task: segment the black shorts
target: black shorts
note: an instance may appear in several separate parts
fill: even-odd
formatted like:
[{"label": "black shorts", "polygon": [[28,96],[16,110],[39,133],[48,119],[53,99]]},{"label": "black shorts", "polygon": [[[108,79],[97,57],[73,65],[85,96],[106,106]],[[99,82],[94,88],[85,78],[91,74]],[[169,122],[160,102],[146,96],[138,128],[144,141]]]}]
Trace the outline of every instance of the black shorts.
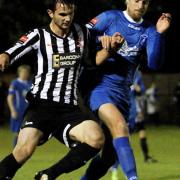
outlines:
[{"label": "black shorts", "polygon": [[35,128],[43,132],[43,137],[40,142],[39,145],[40,145],[46,142],[49,138],[53,136],[63,143],[67,146],[70,147],[73,145],[74,141],[72,141],[69,137],[69,131],[74,127],[79,124],[83,121],[89,119],[89,116],[86,114],[77,106],[62,104],[64,105],[57,105],[57,103],[42,102],[40,103],[30,103],[26,111],[24,116],[24,120],[22,124],[21,129],[29,127]]},{"label": "black shorts", "polygon": [[142,130],[145,130],[145,122],[143,121],[139,121],[141,122],[137,122],[135,125],[135,130],[133,131],[138,132]]}]

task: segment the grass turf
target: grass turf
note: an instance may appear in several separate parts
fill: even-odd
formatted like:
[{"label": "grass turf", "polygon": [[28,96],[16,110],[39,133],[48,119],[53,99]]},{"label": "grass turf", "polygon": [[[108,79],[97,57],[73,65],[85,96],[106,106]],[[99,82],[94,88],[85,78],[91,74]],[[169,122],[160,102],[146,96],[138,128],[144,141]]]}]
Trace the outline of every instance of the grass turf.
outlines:
[{"label": "grass turf", "polygon": [[[139,176],[139,180],[180,180],[180,128],[172,126],[161,126],[159,127],[148,127],[147,129],[149,149],[150,149],[150,154],[155,157],[158,161],[158,163],[150,164],[144,163],[142,153],[139,145],[138,134],[134,134],[131,139],[132,144],[134,151],[137,163],[137,167]],[[62,157],[69,150],[65,146],[53,139],[44,145],[40,147],[38,147],[36,151],[32,157],[22,168],[15,176],[14,180],[32,180],[36,171],[48,167]],[[12,144],[13,136],[6,127],[0,129],[0,159],[1,159],[12,151]],[[79,180],[84,171],[86,167],[85,166],[71,173],[62,175],[57,179],[70,180]],[[100,180],[111,180],[111,173],[109,172],[106,176]],[[119,171],[119,180],[123,180],[125,179],[120,170]]]}]

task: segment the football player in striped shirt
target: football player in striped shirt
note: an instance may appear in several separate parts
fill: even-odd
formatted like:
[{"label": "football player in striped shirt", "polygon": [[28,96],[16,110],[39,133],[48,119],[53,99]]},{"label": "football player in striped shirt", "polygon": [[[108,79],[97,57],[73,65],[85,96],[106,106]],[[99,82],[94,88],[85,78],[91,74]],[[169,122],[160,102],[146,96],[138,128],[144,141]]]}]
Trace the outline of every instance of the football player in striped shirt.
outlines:
[{"label": "football player in striped shirt", "polygon": [[30,90],[27,95],[27,100],[29,101],[29,105],[25,114],[22,126],[18,136],[18,141],[12,153],[5,158],[0,163],[0,180],[10,179],[13,178],[18,169],[29,159],[35,150],[38,144],[42,144],[48,139],[53,136],[66,145],[71,148],[67,155],[56,164],[49,169],[37,173],[35,179],[54,179],[61,174],[70,172],[82,166],[100,150],[104,141],[104,137],[101,129],[96,121],[88,118],[79,108],[79,102],[77,94],[77,83],[80,71],[82,66],[92,66],[103,63],[104,60],[111,55],[108,48],[110,43],[115,49],[121,44],[122,38],[116,34],[111,38],[107,37],[101,37],[104,47],[96,53],[96,48],[93,47],[95,44],[86,28],[74,23],[73,22],[75,4],[73,0],[49,0],[47,11],[51,20],[50,25],[43,28],[35,29],[29,33],[21,37],[19,41],[10,49],[0,55],[0,68],[3,72],[7,65],[15,62],[25,54],[31,51],[35,52],[37,57],[36,66],[36,70],[33,82]]}]

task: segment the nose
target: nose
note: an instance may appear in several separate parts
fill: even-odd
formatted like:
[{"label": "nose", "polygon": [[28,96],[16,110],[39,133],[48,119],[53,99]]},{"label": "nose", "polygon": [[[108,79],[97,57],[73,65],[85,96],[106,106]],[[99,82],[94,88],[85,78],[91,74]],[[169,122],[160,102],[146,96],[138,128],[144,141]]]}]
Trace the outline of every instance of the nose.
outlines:
[{"label": "nose", "polygon": [[69,22],[71,20],[71,16],[66,16],[65,20]]},{"label": "nose", "polygon": [[141,9],[142,9],[144,4],[143,1],[139,1],[138,4],[138,8]]}]

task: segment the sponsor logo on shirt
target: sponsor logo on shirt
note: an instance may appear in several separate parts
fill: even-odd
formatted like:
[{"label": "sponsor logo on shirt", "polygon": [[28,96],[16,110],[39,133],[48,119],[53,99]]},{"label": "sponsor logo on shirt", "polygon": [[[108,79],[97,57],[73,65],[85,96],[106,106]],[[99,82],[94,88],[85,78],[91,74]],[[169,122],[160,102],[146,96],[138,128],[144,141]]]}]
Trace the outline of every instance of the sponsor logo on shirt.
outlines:
[{"label": "sponsor logo on shirt", "polygon": [[86,26],[89,28],[95,26],[99,20],[100,19],[97,19],[96,17],[92,19]]},{"label": "sponsor logo on shirt", "polygon": [[98,20],[96,17],[94,18],[89,22],[94,25],[97,24]]},{"label": "sponsor logo on shirt", "polygon": [[52,57],[52,66],[54,69],[65,68],[74,67],[78,62],[79,59],[80,61],[81,55],[80,53],[61,53],[59,54],[53,54]]},{"label": "sponsor logo on shirt", "polygon": [[123,56],[123,57],[128,56],[137,56],[138,55],[140,50],[136,45],[132,47],[129,47],[127,43],[127,41],[125,41],[121,47],[117,52],[119,54]]},{"label": "sponsor logo on shirt", "polygon": [[138,30],[139,32],[140,28],[140,27],[135,26],[132,24],[128,24],[128,27],[134,29],[134,30]]},{"label": "sponsor logo on shirt", "polygon": [[21,36],[22,37],[18,40],[22,43],[25,43],[28,39],[29,38],[25,35]]}]

